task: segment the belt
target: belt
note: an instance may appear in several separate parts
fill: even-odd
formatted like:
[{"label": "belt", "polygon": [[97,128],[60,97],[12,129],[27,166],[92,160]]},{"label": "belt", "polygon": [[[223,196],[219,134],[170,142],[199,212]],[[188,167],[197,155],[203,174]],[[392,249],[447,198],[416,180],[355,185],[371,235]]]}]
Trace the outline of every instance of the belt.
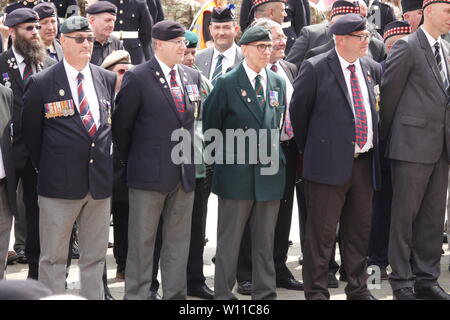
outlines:
[{"label": "belt", "polygon": [[121,40],[126,39],[135,39],[139,37],[139,35],[138,31],[113,31],[112,34],[113,35],[117,37]]}]

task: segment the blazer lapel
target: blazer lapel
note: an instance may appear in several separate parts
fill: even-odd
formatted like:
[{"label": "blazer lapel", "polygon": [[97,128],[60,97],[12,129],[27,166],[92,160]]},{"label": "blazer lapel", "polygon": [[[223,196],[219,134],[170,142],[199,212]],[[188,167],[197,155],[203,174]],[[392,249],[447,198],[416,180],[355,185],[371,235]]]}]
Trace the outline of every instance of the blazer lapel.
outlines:
[{"label": "blazer lapel", "polygon": [[23,93],[24,87],[24,83],[21,76],[17,61],[12,51],[12,49],[10,49],[6,52],[5,57],[6,60],[5,63],[9,68],[8,74],[10,79],[15,82],[18,87]]},{"label": "blazer lapel", "polygon": [[[267,71],[267,89],[265,106],[264,111],[264,118],[263,120],[265,124],[271,128],[272,128],[272,120],[276,114],[275,109],[276,108],[280,106],[281,105],[280,101],[278,106],[271,106],[270,103],[270,91],[277,92],[278,94],[278,98],[279,100],[281,96],[280,92],[280,88],[274,83],[274,80],[272,76]],[[273,123],[278,127],[280,127],[280,123]]]},{"label": "blazer lapel", "polygon": [[333,72],[334,73],[339,85],[341,88],[347,100],[349,108],[352,108],[352,103],[349,95],[348,90],[340,63],[337,54],[335,50],[332,50],[330,54],[328,56],[328,62],[330,67]]},{"label": "blazer lapel", "polygon": [[375,85],[375,81],[372,74],[370,73],[370,69],[360,58],[360,63],[364,76],[364,78],[368,92],[371,106],[370,105],[372,112],[376,109],[375,96],[373,89]]},{"label": "blazer lapel", "polygon": [[255,118],[261,126],[263,123],[263,113],[257,101],[256,93],[248,77],[242,64],[240,64],[237,71],[238,73],[238,85],[236,88],[237,93],[251,113]]},{"label": "blazer lapel", "polygon": [[294,81],[295,80],[294,75],[292,71],[287,65],[284,60],[280,60],[280,64],[286,74],[289,79],[292,85]]},{"label": "blazer lapel", "polygon": [[103,81],[103,77],[98,70],[94,68],[90,65],[90,68],[93,80],[94,87],[97,97],[99,109],[100,120],[99,122],[100,124],[96,132],[92,138],[94,140],[96,139],[99,133],[102,128],[106,123],[107,119],[107,112],[105,104],[105,100],[110,97],[103,97],[104,93],[109,92],[105,85]]}]

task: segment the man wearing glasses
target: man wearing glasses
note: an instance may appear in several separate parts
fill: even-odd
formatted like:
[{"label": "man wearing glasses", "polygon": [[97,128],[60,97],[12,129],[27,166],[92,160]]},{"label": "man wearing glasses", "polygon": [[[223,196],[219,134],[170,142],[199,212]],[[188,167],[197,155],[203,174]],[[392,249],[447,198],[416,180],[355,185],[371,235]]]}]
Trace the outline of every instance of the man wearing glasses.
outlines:
[{"label": "man wearing glasses", "polygon": [[336,21],[330,28],[335,37],[336,47],[328,52],[305,61],[294,84],[294,92],[290,105],[290,113],[296,141],[299,151],[303,156],[303,175],[306,181],[305,185],[308,216],[306,220],[306,237],[303,264],[303,277],[306,299],[317,300],[329,299],[327,272],[330,258],[336,238],[336,229],[339,222],[341,255],[348,282],[345,290],[348,300],[375,300],[367,287],[367,253],[371,222],[373,189],[379,187],[378,128],[375,87],[381,80],[381,66],[371,59],[366,57],[370,35],[366,27],[367,20],[358,14],[348,14]]},{"label": "man wearing glasses", "polygon": [[[162,220],[162,243],[160,260],[163,294],[163,299],[186,299],[187,290],[186,269],[188,260],[195,181],[194,149],[193,148],[194,118],[201,108],[200,88],[201,84],[201,73],[182,64],[186,48],[185,29],[180,23],[172,21],[161,21],[153,26],[152,33],[155,56],[148,62],[137,66],[125,73],[122,86],[117,96],[117,108],[113,116],[114,128],[113,132],[122,162],[127,165],[127,184],[129,191],[128,251],[125,274],[125,299],[144,300],[148,297],[152,279],[153,255],[158,225]],[[172,140],[172,133],[183,135],[183,142]]]},{"label": "man wearing glasses", "polygon": [[33,164],[38,174],[38,187],[40,214],[39,224],[40,228],[41,252],[39,263],[39,281],[48,286],[54,294],[65,294],[65,282],[67,253],[73,224],[77,221],[80,257],[80,295],[90,299],[104,299],[104,291],[102,278],[108,241],[111,196],[113,181],[112,145],[111,128],[111,115],[114,104],[115,74],[89,63],[91,56],[94,38],[86,17],[72,16],[61,25],[61,43],[64,55],[64,59],[45,72],[32,76],[26,84],[22,119],[24,140],[30,152]]},{"label": "man wearing glasses", "polygon": [[[204,132],[210,129],[220,130],[224,138],[229,130],[242,130],[245,135],[260,136],[248,140],[245,146],[236,150],[229,148],[231,141],[225,137],[223,154],[233,155],[233,162],[223,160],[223,164],[215,163],[212,190],[219,198],[217,243],[214,287],[215,291],[214,299],[223,300],[236,300],[232,291],[235,284],[240,244],[247,221],[250,228],[252,259],[252,300],[276,299],[276,279],[273,256],[274,234],[280,201],[283,196],[285,178],[284,157],[279,148],[279,135],[271,136],[272,131],[278,132],[285,105],[285,81],[271,70],[267,69],[273,45],[270,33],[266,28],[259,26],[248,28],[239,42],[245,57],[244,61],[232,70],[218,79],[214,88],[206,100],[203,115],[203,126]],[[254,160],[252,156],[269,151],[272,161],[278,165],[273,172],[265,172],[270,163],[258,156]]]},{"label": "man wearing glasses", "polygon": [[13,138],[13,155],[17,181],[22,178],[23,192],[23,201],[25,205],[25,214],[27,234],[26,239],[26,249],[25,253],[29,265],[28,278],[38,279],[39,243],[39,212],[36,193],[37,175],[32,165],[30,157],[21,135],[21,122],[20,117],[23,106],[22,98],[24,90],[24,84],[30,76],[55,63],[52,59],[48,57],[39,37],[38,15],[34,10],[27,8],[19,8],[8,14],[5,21],[5,26],[9,27],[12,40],[12,47],[0,55],[0,83],[6,87],[11,88],[14,94],[14,106],[11,130]]}]

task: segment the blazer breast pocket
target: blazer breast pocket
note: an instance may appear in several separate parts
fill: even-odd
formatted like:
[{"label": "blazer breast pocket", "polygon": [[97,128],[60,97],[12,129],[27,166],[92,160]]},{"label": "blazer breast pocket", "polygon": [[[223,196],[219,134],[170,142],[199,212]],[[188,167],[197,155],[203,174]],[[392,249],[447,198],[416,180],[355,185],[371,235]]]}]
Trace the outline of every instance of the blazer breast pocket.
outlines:
[{"label": "blazer breast pocket", "polygon": [[423,128],[427,125],[428,119],[414,116],[406,115],[402,115],[400,119],[400,122],[405,125],[416,127]]}]

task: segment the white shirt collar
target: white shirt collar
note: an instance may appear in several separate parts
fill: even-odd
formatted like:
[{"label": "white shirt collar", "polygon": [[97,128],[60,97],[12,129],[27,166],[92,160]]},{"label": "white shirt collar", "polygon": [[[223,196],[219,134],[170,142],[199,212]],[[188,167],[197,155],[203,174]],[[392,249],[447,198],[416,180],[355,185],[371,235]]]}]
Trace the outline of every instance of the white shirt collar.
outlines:
[{"label": "white shirt collar", "polygon": [[235,43],[233,43],[233,45],[228,49],[222,53],[220,52],[214,47],[214,58],[220,55],[220,54],[224,55],[226,59],[230,60],[232,59],[237,47]]},{"label": "white shirt collar", "polygon": [[441,40],[440,42],[441,36],[437,36],[439,37],[436,39],[433,38],[425,29],[422,24],[421,28],[425,35],[429,43],[431,48],[434,50],[434,46],[436,42],[439,42],[439,45],[441,45]]},{"label": "white shirt collar", "polygon": [[89,63],[87,64],[83,70],[79,71],[77,70],[68,63],[64,57],[63,61],[64,65],[68,78],[74,81],[78,81],[77,80],[78,75],[81,71],[86,79],[90,74]]},{"label": "white shirt collar", "polygon": [[[166,78],[170,76],[170,72],[172,69],[163,62],[155,55],[155,59],[156,59],[160,66],[162,71]],[[176,65],[172,68],[178,72],[179,74],[178,69],[178,65]]]},{"label": "white shirt collar", "polygon": [[361,70],[360,61],[360,59],[359,58],[352,63],[350,63],[343,58],[336,49],[335,49],[340,62],[340,63],[342,70],[347,70],[348,66],[353,64],[354,66],[355,64],[355,73],[356,71],[357,70]]},{"label": "white shirt collar", "polygon": [[14,46],[13,44],[12,49],[13,53],[16,59],[18,65],[19,65],[24,61],[24,57],[19,53],[17,51],[14,47]]},{"label": "white shirt collar", "polygon": [[258,74],[259,75],[262,77],[262,81],[264,82],[267,80],[267,76],[265,68],[264,68],[258,73],[257,73],[250,68],[246,62],[246,60],[243,61],[243,66],[249,78],[253,85],[253,82]]}]

